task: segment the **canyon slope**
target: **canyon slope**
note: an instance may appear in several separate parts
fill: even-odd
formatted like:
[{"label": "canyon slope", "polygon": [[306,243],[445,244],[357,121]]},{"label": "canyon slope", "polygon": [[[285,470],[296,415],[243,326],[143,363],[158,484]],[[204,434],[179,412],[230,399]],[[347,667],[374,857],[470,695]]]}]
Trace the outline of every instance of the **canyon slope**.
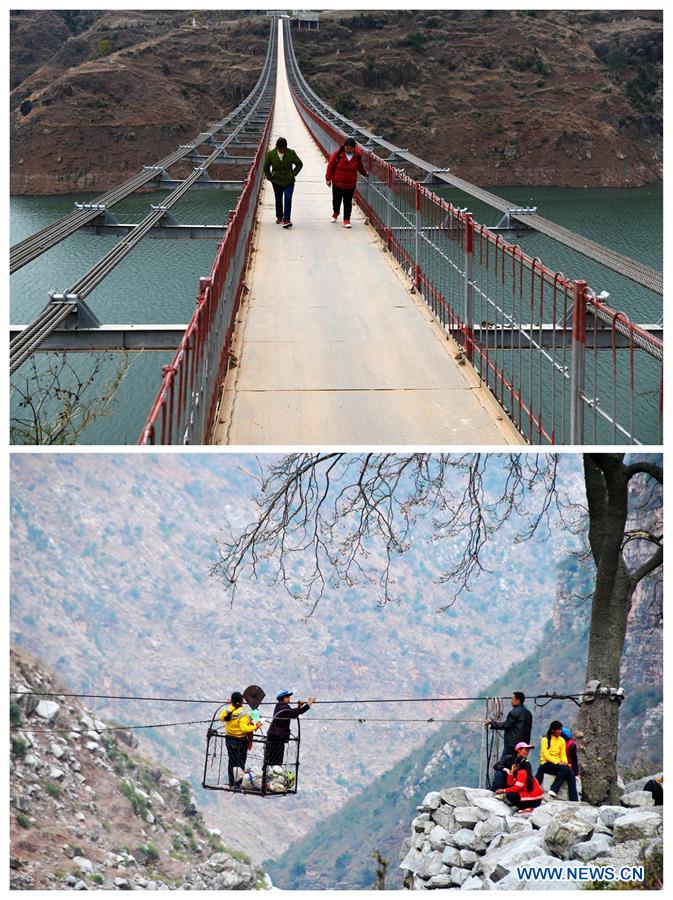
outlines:
[{"label": "canyon slope", "polygon": [[169,770],[140,754],[134,733],[98,719],[77,700],[66,696],[62,685],[42,664],[23,653],[11,652],[10,666],[10,710],[11,763],[10,770],[10,889],[61,889],[85,890],[252,889],[269,884],[262,871],[253,869],[243,853],[223,847],[218,829],[208,827],[188,783],[175,778]]},{"label": "canyon slope", "polygon": [[[430,10],[357,12],[334,10],[321,13],[320,30],[294,30],[295,50],[306,78],[317,93],[353,120],[462,177],[484,185],[637,186],[662,179],[662,85],[663,29],[661,11],[595,10]],[[14,11],[10,18],[11,93],[10,97],[11,189],[14,194],[47,194],[106,189],[162,156],[235,107],[255,83],[265,52],[270,19],[260,13],[153,11]]]}]

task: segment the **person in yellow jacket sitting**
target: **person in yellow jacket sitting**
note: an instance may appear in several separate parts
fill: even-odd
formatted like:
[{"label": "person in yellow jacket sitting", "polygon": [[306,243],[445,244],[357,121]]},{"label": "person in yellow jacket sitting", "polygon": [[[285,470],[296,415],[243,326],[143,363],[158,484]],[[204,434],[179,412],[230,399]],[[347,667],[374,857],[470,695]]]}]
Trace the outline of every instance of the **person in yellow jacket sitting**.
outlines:
[{"label": "person in yellow jacket sitting", "polygon": [[236,784],[233,770],[238,767],[241,771],[245,769],[248,746],[248,735],[254,732],[261,726],[261,722],[253,723],[249,714],[243,708],[243,697],[240,692],[234,691],[231,696],[229,705],[221,712],[219,717],[225,724],[225,741],[228,753],[228,779],[230,788],[234,788]]},{"label": "person in yellow jacket sitting", "polygon": [[548,793],[551,798],[556,797],[560,788],[564,782],[568,781],[568,792],[569,800],[578,801],[576,781],[574,773],[568,762],[566,751],[566,741],[562,734],[563,724],[556,720],[552,721],[545,737],[541,738],[540,759],[541,763],[535,776],[542,785],[544,774],[553,774],[555,779]]}]

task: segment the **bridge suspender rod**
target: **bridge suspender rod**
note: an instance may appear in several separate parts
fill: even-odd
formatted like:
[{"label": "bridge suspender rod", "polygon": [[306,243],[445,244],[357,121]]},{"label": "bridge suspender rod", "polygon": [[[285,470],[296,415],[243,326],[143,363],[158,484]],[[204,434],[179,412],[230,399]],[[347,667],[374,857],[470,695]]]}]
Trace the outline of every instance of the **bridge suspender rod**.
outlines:
[{"label": "bridge suspender rod", "polygon": [[[463,179],[449,173],[438,170],[436,166],[370,132],[340,114],[321,99],[308,85],[299,68],[294,51],[290,31],[286,27],[285,35],[286,58],[295,90],[302,95],[303,100],[323,117],[328,116],[335,120],[336,126],[347,132],[357,132],[368,140],[369,144],[374,144],[445,183],[503,212],[510,210],[512,203]],[[663,296],[663,273],[649,266],[590,240],[536,214],[517,215],[512,212],[511,217],[554,239],[564,245],[654,292]]]},{"label": "bridge suspender rod", "polygon": [[77,210],[12,246],[10,250],[10,275],[73,233],[101,213],[94,207],[102,205],[109,208],[157,177],[157,172],[168,168],[181,160],[228,125],[247,110],[268,78],[272,52],[275,47],[275,37],[272,33],[267,50],[267,55],[259,79],[250,95],[225,118],[207,128],[186,145],[179,148],[153,165],[144,168],[141,172],[92,201],[89,209]]}]

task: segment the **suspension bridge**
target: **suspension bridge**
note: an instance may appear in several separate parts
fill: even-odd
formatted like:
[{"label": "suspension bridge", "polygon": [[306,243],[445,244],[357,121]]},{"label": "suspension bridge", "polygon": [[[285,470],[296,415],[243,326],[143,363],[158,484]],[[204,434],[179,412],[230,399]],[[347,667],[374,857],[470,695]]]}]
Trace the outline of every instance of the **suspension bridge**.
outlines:
[{"label": "suspension bridge", "polygon": [[[657,444],[662,439],[663,323],[637,324],[610,306],[585,281],[569,279],[527,254],[511,239],[534,230],[662,296],[662,273],[507,201],[387,141],[338,113],[311,90],[298,68],[287,18],[273,19],[267,53],[256,87],[236,110],[131,179],[11,248],[12,273],[78,230],[120,235],[115,246],[71,287],[53,294],[33,323],[11,329],[10,372],[14,372],[38,350],[174,350],[174,358],[158,375],[158,393],[138,441],[144,444],[466,444]],[[142,240],[154,237],[219,239],[211,274],[199,280],[196,310],[190,322],[171,325],[114,325],[101,323],[86,302],[89,295]],[[350,134],[359,140],[369,177],[358,182],[352,232],[330,224],[330,194],[324,182],[325,159]],[[304,162],[295,193],[293,230],[276,227],[270,185],[262,182],[264,155],[272,134],[285,136]],[[170,210],[189,190],[238,190],[238,202],[223,227],[182,224]],[[118,222],[113,205],[140,189],[170,192],[138,224]],[[498,226],[488,227],[434,193],[437,186],[453,188],[501,212]],[[175,179],[169,169],[191,164],[189,176]]]}]

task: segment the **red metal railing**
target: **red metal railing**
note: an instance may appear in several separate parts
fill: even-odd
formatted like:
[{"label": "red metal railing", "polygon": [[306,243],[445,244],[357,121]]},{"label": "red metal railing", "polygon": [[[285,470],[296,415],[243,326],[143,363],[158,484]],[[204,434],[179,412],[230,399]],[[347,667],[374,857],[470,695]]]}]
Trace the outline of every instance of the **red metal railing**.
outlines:
[{"label": "red metal railing", "polygon": [[163,368],[161,386],[139,440],[141,444],[175,444],[208,443],[212,436],[220,390],[229,361],[235,321],[240,302],[244,276],[253,230],[253,222],[262,182],[264,154],[268,140],[271,118],[269,113],[263,135],[234,210],[230,212],[226,233],[218,248],[210,276],[201,279],[195,311],[171,363]]},{"label": "red metal railing", "polygon": [[[583,281],[573,282],[473,220],[470,213],[458,209],[390,163],[362,147],[369,178],[359,180],[356,200],[438,320],[462,347],[466,357],[524,437],[531,443],[559,444],[608,443],[659,443],[662,435],[663,342],[600,302]],[[325,157],[344,141],[346,134],[317,113],[293,90],[294,103]]]}]

